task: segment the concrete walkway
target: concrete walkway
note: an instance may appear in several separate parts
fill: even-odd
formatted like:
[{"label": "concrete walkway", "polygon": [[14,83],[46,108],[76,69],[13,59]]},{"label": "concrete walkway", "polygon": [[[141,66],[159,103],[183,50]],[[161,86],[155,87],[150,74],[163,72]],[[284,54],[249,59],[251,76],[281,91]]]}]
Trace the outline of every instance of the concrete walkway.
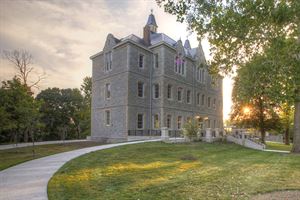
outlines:
[{"label": "concrete walkway", "polygon": [[47,200],[47,184],[50,179],[59,168],[67,162],[77,157],[87,153],[99,150],[120,146],[131,144],[142,143],[147,142],[160,141],[160,139],[156,139],[156,140],[138,141],[104,145],[86,148],[63,153],[57,154],[26,162],[1,171],[0,172],[0,200]]},{"label": "concrete walkway", "polygon": [[[39,145],[56,144],[68,143],[81,142],[85,142],[90,140],[82,139],[84,140],[66,140],[52,141],[36,142],[35,141],[34,145]],[[20,143],[16,145],[16,144],[0,145],[0,150],[2,150],[22,147],[32,146],[32,145],[31,141],[30,143]]]}]

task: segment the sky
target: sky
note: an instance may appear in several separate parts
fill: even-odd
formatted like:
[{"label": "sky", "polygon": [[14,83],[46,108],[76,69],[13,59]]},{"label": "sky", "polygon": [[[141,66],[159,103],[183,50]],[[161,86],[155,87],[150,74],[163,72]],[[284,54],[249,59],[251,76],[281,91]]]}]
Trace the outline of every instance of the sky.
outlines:
[{"label": "sky", "polygon": [[[188,37],[192,47],[198,47],[198,42],[195,34],[188,31],[186,24],[177,22],[175,16],[165,13],[163,8],[158,7],[155,0],[0,0],[0,50],[3,55],[3,51],[22,50],[26,50],[33,56],[33,65],[36,74],[46,74],[46,78],[40,83],[40,89],[44,89],[49,87],[70,88],[79,88],[84,77],[91,76],[92,68],[90,56],[102,51],[107,34],[111,33],[119,39],[131,34],[142,36],[143,29],[152,8],[155,16],[158,27],[158,32],[163,32],[175,40],[182,39],[183,41]],[[229,77],[225,77],[223,81],[223,95],[224,119],[227,119],[232,105],[231,100],[232,81]],[[16,72],[13,66],[9,63],[1,55],[0,60],[0,80],[3,81],[12,78]],[[201,41],[207,59],[210,60],[209,44],[207,40]],[[32,79],[33,82],[36,76],[34,73]]]}]

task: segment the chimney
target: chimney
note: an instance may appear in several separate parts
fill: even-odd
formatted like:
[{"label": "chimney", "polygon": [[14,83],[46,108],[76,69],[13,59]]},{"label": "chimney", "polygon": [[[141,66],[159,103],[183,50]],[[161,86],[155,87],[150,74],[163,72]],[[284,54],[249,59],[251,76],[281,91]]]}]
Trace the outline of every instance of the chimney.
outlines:
[{"label": "chimney", "polygon": [[147,24],[144,28],[143,33],[143,39],[146,45],[150,46],[151,45],[150,40],[150,35],[151,33],[150,28]]}]

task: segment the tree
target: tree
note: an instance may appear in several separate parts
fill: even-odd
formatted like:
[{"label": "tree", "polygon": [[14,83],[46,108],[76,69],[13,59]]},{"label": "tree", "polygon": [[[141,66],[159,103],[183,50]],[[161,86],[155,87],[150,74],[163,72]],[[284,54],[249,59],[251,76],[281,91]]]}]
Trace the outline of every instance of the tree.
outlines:
[{"label": "tree", "polygon": [[272,71],[275,69],[267,62],[268,60],[263,56],[256,56],[252,61],[248,63],[244,66],[237,70],[237,75],[234,79],[233,96],[234,107],[231,117],[235,124],[243,127],[245,126],[251,126],[255,128],[259,128],[261,135],[261,142],[265,144],[265,135],[267,130],[274,129],[279,121],[279,118],[277,114],[273,109],[279,106],[274,102],[272,97],[274,92],[274,88],[271,83],[272,83],[274,73]]},{"label": "tree", "polygon": [[[211,45],[211,52],[213,56],[210,69],[210,73],[217,73],[220,71],[226,73],[233,71],[233,66],[241,67],[259,53],[260,55],[279,38],[283,41],[290,40],[283,46],[276,46],[279,48],[273,48],[273,53],[267,58],[273,58],[269,61],[275,61],[273,64],[279,68],[278,72],[284,77],[287,69],[293,74],[289,77],[293,83],[294,92],[293,99],[295,107],[294,124],[294,137],[293,152],[300,152],[300,56],[299,51],[300,41],[300,1],[292,0],[246,0],[234,1],[236,0],[220,1],[205,0],[193,1],[157,0],[158,4],[164,6],[166,11],[177,16],[178,20],[187,22],[191,30],[196,32],[200,39],[206,35]],[[291,59],[278,59],[277,54],[278,50],[284,53],[280,57],[285,57]]]},{"label": "tree", "polygon": [[77,117],[80,121],[80,126],[84,135],[86,136],[90,134],[91,126],[91,104],[92,86],[92,78],[90,77],[85,77],[83,80],[83,84],[82,84],[80,89],[83,94],[83,106],[77,114],[79,116]]},{"label": "tree", "polygon": [[280,107],[279,116],[281,125],[281,129],[283,129],[285,137],[285,141],[284,141],[286,145],[289,145],[290,143],[290,130],[293,124],[293,120],[294,110],[293,106],[290,105],[286,103],[283,103]]},{"label": "tree", "polygon": [[14,79],[7,81],[2,82],[2,85],[0,89],[0,111],[1,119],[3,119],[1,127],[1,136],[3,137],[3,141],[8,141],[17,143],[22,140],[22,141],[27,142],[31,132],[37,128],[37,123],[35,122],[39,120],[39,114],[38,112],[40,104],[29,94],[28,88],[23,85],[19,79],[15,77]]},{"label": "tree", "polygon": [[32,81],[30,77],[34,72],[35,74],[34,68],[32,65],[33,63],[31,54],[24,50],[16,50],[12,51],[4,51],[4,57],[16,68],[17,72],[16,77],[20,80],[23,85],[27,86],[30,90],[31,92],[32,87],[34,87],[39,88],[38,83],[45,78],[45,74],[42,75],[36,74],[37,76],[36,80]]},{"label": "tree", "polygon": [[78,112],[82,109],[83,105],[83,97],[78,89],[65,89],[53,88],[49,88],[42,91],[37,95],[36,99],[41,100],[43,104],[40,110],[42,116],[42,120],[45,125],[45,131],[47,134],[48,139],[52,140],[61,138],[62,140],[70,138],[79,138],[81,130],[80,127],[80,121],[77,115]]}]

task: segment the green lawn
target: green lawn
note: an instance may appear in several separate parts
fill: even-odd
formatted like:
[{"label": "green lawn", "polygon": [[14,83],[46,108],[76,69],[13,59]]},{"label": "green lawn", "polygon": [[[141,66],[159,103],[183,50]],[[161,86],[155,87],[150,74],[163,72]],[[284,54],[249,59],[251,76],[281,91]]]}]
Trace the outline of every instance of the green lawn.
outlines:
[{"label": "green lawn", "polygon": [[31,147],[24,147],[5,150],[0,150],[0,170],[2,170],[17,164],[30,160],[50,155],[54,154],[73,150],[92,146],[98,145],[102,144],[98,142],[92,142],[88,141],[90,142],[82,142],[70,143],[60,144],[42,145],[36,146],[34,147],[35,151],[35,155],[33,158],[33,148]]},{"label": "green lawn", "polygon": [[94,152],[79,157],[65,164],[48,183],[48,195],[50,200],[70,199],[74,200],[85,199],[91,200],[96,199],[138,199],[142,200],[171,199],[247,199],[254,194],[277,190],[300,189],[300,155],[257,151],[232,144],[220,143],[210,144],[204,143],[182,144],[168,144],[158,142],[130,145]]},{"label": "green lawn", "polygon": [[270,142],[266,142],[266,148],[268,149],[275,150],[290,151],[291,151],[292,147],[291,143],[290,145],[286,145],[282,143]]}]

